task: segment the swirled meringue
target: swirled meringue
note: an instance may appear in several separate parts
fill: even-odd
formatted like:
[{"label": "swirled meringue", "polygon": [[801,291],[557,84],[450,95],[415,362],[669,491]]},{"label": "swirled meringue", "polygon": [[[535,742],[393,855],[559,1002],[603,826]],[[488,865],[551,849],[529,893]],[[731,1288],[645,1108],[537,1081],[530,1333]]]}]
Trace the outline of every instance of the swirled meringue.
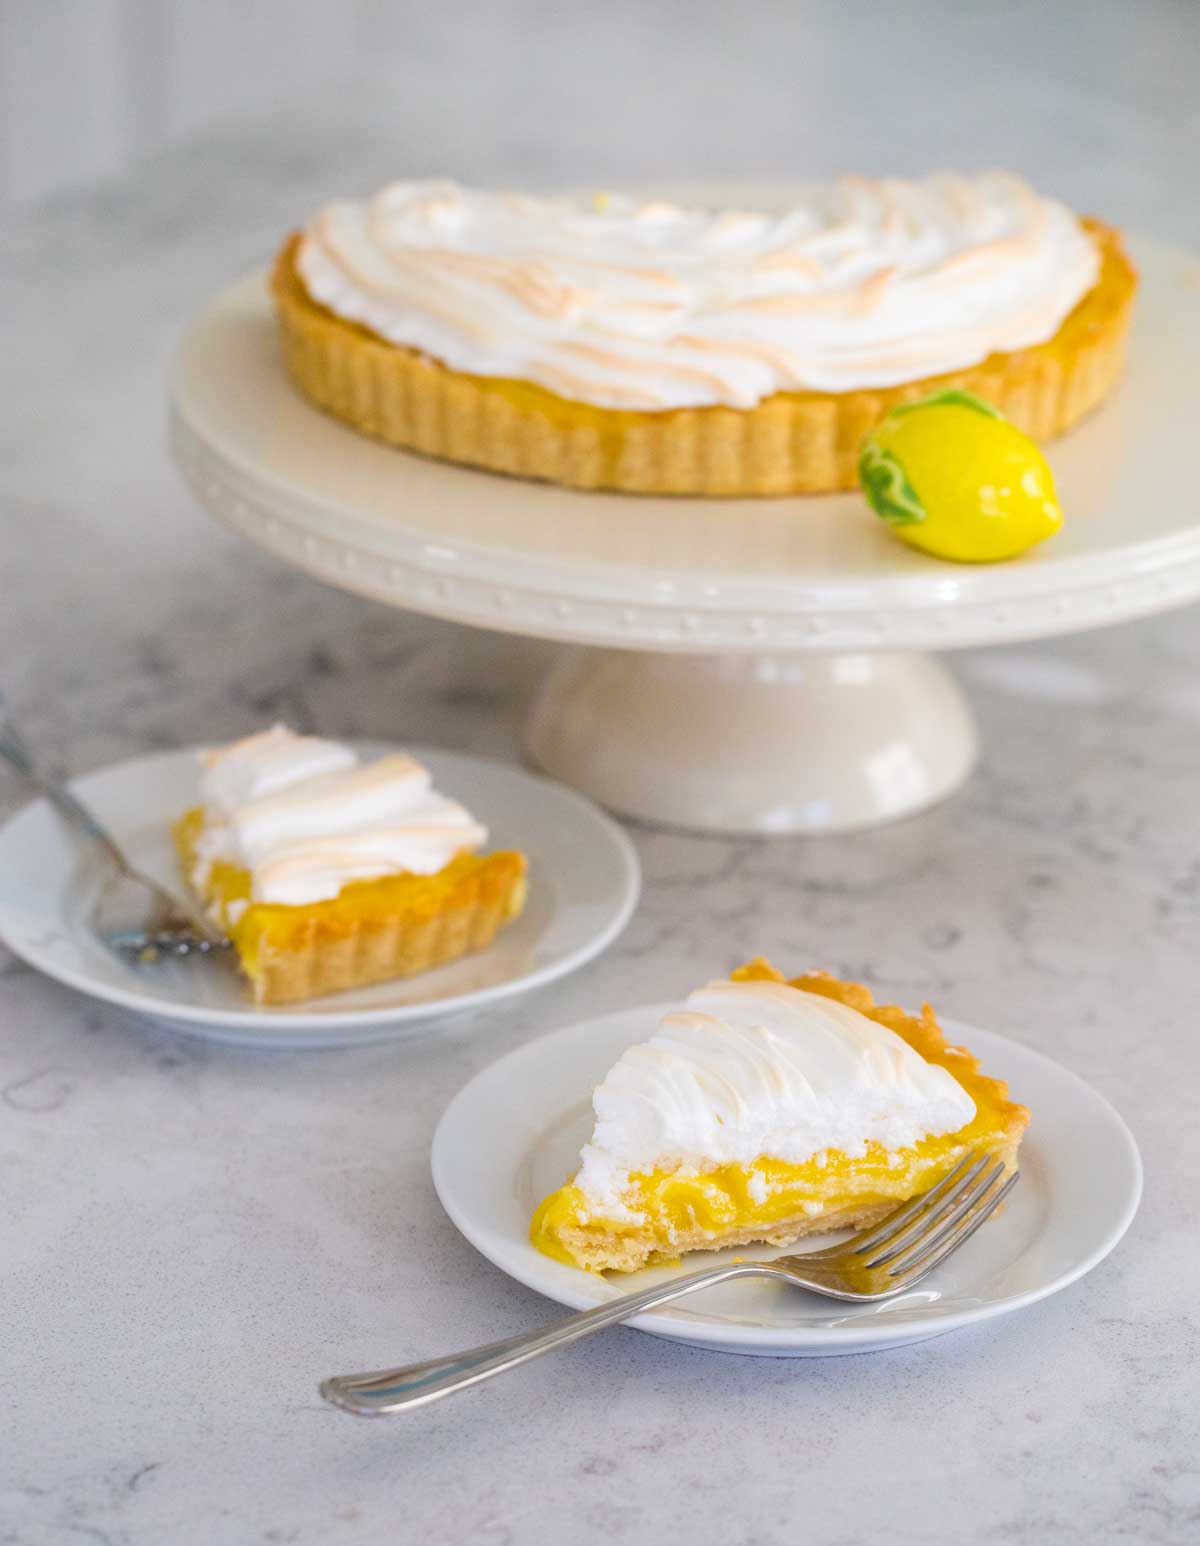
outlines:
[{"label": "swirled meringue", "polygon": [[335,897],[347,883],[401,873],[434,874],[458,853],[482,845],[488,834],[462,805],[435,792],[428,769],[403,752],[361,765],[354,750],[336,742],[301,736],[281,725],[206,754],[199,788],[205,819],[197,844],[199,874],[192,878],[202,890],[205,870],[219,860],[250,872],[252,901],[298,906]]},{"label": "swirled meringue", "polygon": [[824,996],[778,983],[717,981],[691,994],[683,1009],[667,1014],[650,1040],[627,1049],[593,1093],[595,1126],[575,1181],[592,1207],[617,1214],[631,1175],[680,1170],[701,1173],[728,1164],[751,1165],[762,1156],[800,1164],[829,1149],[859,1158],[873,1141],[892,1151],[911,1146],[925,1137],[957,1131],[974,1118],[974,1100],[946,1069],[927,1062],[897,1034],[852,1008]]},{"label": "swirled meringue", "polygon": [[968,175],[941,173],[919,180],[849,178],[807,189],[783,209],[716,211],[608,194],[582,200],[466,190],[449,181],[397,182],[368,200],[330,202],[310,220],[298,249],[297,272],[311,297],[338,315],[468,374],[534,382],[561,396],[605,408],[655,411],[720,404],[749,409],[775,392],[807,389],[834,392],[889,386],[950,372],[1048,339],[1099,276],[1095,244],[1073,213],[1008,172]]}]

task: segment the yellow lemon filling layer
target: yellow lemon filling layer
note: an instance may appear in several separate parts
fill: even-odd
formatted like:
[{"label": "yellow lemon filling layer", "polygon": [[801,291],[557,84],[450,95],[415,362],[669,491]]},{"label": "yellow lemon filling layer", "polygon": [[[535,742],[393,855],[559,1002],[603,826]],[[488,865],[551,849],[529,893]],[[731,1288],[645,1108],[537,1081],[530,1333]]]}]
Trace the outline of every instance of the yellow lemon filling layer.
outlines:
[{"label": "yellow lemon filling layer", "polygon": [[853,1206],[864,1211],[886,1203],[898,1203],[932,1187],[952,1166],[967,1147],[987,1148],[995,1130],[994,1115],[978,1111],[973,1122],[955,1133],[926,1139],[912,1149],[891,1152],[874,1143],[861,1158],[830,1151],[800,1164],[762,1156],[750,1168],[730,1164],[702,1174],[662,1171],[634,1176],[622,1200],[632,1218],[605,1218],[590,1211],[586,1195],[572,1183],[549,1195],[536,1210],[531,1227],[531,1242],[547,1255],[579,1267],[590,1265],[563,1242],[565,1232],[576,1246],[589,1242],[601,1247],[613,1239],[636,1239],[649,1245],[651,1261],[675,1256],[681,1236],[691,1239],[697,1230],[713,1237],[764,1233],[795,1219],[815,1218]]}]

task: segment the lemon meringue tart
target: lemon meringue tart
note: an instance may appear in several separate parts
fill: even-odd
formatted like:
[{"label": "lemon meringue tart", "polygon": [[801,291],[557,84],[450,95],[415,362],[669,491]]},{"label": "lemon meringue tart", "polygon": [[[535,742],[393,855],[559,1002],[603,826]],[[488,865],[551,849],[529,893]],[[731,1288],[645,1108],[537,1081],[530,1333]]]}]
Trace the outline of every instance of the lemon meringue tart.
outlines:
[{"label": "lemon meringue tart", "polygon": [[259,1005],[295,1002],[422,972],[488,946],[499,928],[521,912],[526,892],[526,860],[517,851],[476,855],[488,834],[462,805],[434,791],[428,770],[407,754],[397,753],[363,764],[349,746],[276,727],[204,754],[199,805],[183,814],[173,831],[185,879],[212,919],[230,938]]},{"label": "lemon meringue tart", "polygon": [[667,1015],[650,1041],[627,1049],[594,1092],[595,1127],[574,1179],[540,1203],[531,1224],[531,1242],[551,1257],[585,1269],[628,1271],[687,1252],[762,1242],[784,1246],[811,1232],[869,1225],[900,1203],[929,1189],[971,1150],[990,1153],[1012,1170],[1030,1113],[1009,1100],[1006,1084],[982,1074],[968,1050],[947,1044],[929,1006],[916,1018],[895,1007],[876,1006],[868,989],[817,971],[787,982],[768,962],[758,960],[692,994],[682,1008]]},{"label": "lemon meringue tart", "polygon": [[1040,442],[1064,432],[1099,403],[1118,377],[1136,276],[1115,229],[1078,216],[1009,173],[990,172],[913,180],[849,178],[800,191],[784,208],[714,210],[615,195],[548,198],[468,190],[444,181],[397,182],[369,199],[328,203],[282,246],[272,281],[286,368],[301,391],[324,410],[370,436],[439,458],[581,488],[689,495],[777,495],[853,488],[860,440],[892,407],[943,387],[976,393]]}]

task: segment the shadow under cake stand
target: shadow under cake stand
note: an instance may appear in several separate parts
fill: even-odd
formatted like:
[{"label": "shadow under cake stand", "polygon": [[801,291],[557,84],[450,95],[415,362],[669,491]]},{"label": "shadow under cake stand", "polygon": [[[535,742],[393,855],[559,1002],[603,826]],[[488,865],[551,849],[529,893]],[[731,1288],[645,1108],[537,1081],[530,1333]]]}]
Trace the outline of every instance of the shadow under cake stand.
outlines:
[{"label": "shadow under cake stand", "polygon": [[903,816],[945,797],[966,779],[978,752],[970,707],[935,652],[1068,633],[1162,610],[1200,596],[1200,487],[1188,471],[1195,405],[1200,399],[1200,260],[1150,241],[1133,244],[1143,278],[1125,380],[1109,404],[1049,451],[1068,523],[1052,542],[1017,561],[985,567],[956,566],[914,553],[893,538],[857,495],[753,500],[670,499],[575,492],[435,462],[373,442],[317,411],[285,379],[263,274],[225,290],[185,335],[172,376],[172,446],[186,480],[213,514],[262,548],[330,583],[409,610],[570,645],[536,699],[525,746],[536,764],[618,812],[657,823],[727,832],[843,831]]}]

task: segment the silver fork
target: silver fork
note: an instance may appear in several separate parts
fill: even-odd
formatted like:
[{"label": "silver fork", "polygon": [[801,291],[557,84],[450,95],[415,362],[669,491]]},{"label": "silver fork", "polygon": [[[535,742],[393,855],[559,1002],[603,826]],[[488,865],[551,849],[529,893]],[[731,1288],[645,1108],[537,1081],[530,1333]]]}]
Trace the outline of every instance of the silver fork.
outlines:
[{"label": "silver fork", "polygon": [[102,855],[107,870],[89,920],[99,937],[119,954],[145,963],[164,955],[181,956],[209,952],[229,945],[227,940],[196,906],[168,891],[132,864],[108,830],[65,784],[50,777],[36,766],[32,754],[9,717],[0,694],[0,757],[43,794],[71,827],[90,841]]},{"label": "silver fork", "polygon": [[785,1282],[836,1299],[857,1302],[883,1301],[909,1289],[947,1260],[995,1211],[1018,1180],[1018,1171],[1006,1176],[1003,1162],[973,1151],[931,1189],[893,1211],[879,1224],[827,1249],[760,1262],[733,1262],[673,1279],[559,1321],[546,1329],[395,1369],[331,1377],[319,1386],[326,1401],[359,1417],[387,1415],[428,1404],[665,1303],[736,1278],[759,1277]]}]

